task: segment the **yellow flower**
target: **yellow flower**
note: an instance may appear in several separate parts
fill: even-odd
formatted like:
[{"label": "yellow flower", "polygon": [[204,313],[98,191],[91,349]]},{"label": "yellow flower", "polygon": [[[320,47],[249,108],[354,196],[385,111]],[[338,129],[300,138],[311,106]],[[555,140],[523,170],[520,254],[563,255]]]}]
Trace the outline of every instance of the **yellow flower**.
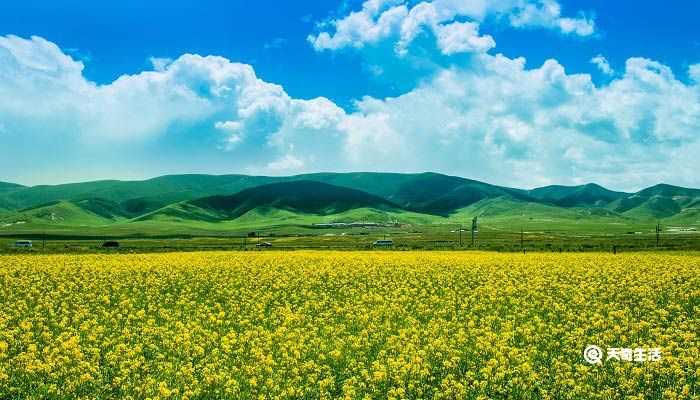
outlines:
[{"label": "yellow flower", "polygon": [[[22,255],[0,256],[0,398],[258,398],[275,399],[340,397],[350,399],[395,398],[451,399],[458,398],[587,398],[598,400],[656,393],[664,398],[693,399],[700,339],[695,316],[700,292],[699,254],[504,254],[469,252],[222,252],[108,255]],[[603,347],[660,348],[662,359],[657,362],[610,362],[603,366],[588,365],[581,352],[591,343]]]}]

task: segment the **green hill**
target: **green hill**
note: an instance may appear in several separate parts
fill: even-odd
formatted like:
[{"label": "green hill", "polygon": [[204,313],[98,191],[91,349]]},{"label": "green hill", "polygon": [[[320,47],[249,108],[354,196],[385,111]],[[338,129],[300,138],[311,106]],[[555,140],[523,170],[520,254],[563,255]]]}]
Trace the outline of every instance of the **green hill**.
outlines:
[{"label": "green hill", "polygon": [[[48,203],[54,201],[78,201],[88,199],[102,199],[118,203],[119,207],[133,217],[141,216],[174,203],[217,195],[232,195],[246,189],[273,183],[300,181],[314,181],[361,191],[383,198],[403,208],[417,212],[445,216],[482,199],[508,196],[525,201],[551,202],[550,196],[536,197],[523,190],[501,187],[463,178],[432,173],[410,174],[386,173],[317,173],[286,177],[272,177],[237,175],[212,176],[208,175],[172,175],[141,181],[100,181],[50,186],[21,187],[0,193],[0,207],[8,209],[19,209]],[[575,194],[580,198],[595,196],[614,196],[614,192],[597,187],[602,194],[589,193],[592,187]],[[583,205],[593,202],[564,199],[558,195],[557,200],[568,205]],[[530,193],[545,193],[545,187]]]},{"label": "green hill", "polygon": [[658,196],[675,198],[677,200],[700,199],[700,189],[693,189],[664,184],[659,184],[643,190],[637,193],[638,195],[647,197]]},{"label": "green hill", "polygon": [[0,192],[4,192],[16,190],[23,188],[24,188],[24,186],[12,183],[4,182],[0,182]]},{"label": "green hill", "polygon": [[546,202],[563,207],[603,207],[614,201],[629,195],[627,193],[612,191],[596,184],[588,184],[579,186],[569,186],[553,185],[535,189],[527,193],[538,200]]},{"label": "green hill", "polygon": [[462,208],[486,198],[493,198],[503,196],[510,196],[517,199],[528,200],[527,194],[522,190],[501,187],[463,178],[432,173],[410,174],[359,173],[348,174],[320,174],[304,175],[308,179],[322,181],[367,192],[384,198],[405,209],[420,213],[446,216]]},{"label": "green hill", "polygon": [[72,227],[106,225],[119,221],[124,219],[121,215],[115,213],[110,209],[110,205],[100,200],[75,202],[57,201],[38,206],[17,211],[0,217],[0,223],[6,228],[11,227],[25,229],[35,228],[37,229],[51,227]]},{"label": "green hill", "polygon": [[637,193],[622,198],[610,204],[608,208],[629,217],[646,220],[670,218],[675,216],[677,221],[683,219],[691,211],[700,205],[700,190],[678,187],[664,184],[660,184],[643,190]]},{"label": "green hill", "polygon": [[502,197],[493,199],[485,199],[461,209],[455,214],[450,217],[454,218],[474,216],[482,218],[486,218],[506,220],[529,220],[536,219],[559,220],[572,220],[605,218],[622,219],[621,215],[605,209],[580,207],[574,208],[566,208],[553,205],[518,200],[510,197]]},{"label": "green hill", "polygon": [[0,213],[9,210],[13,208],[13,204],[5,198],[6,194],[24,188],[23,186],[11,183],[4,182],[0,182]]},{"label": "green hill", "polygon": [[74,201],[99,198],[119,203],[121,207],[135,215],[142,214],[162,207],[171,203],[219,194],[229,194],[237,192],[243,189],[275,181],[278,178],[258,177],[239,175],[214,176],[210,175],[172,175],[141,181],[119,181],[113,180],[46,186],[25,187],[5,193],[0,193],[0,204],[5,204],[10,208],[18,209],[40,205],[55,201]]},{"label": "green hill", "polygon": [[396,205],[380,197],[356,190],[318,182],[302,180],[298,181],[274,183],[250,188],[229,196],[212,196],[185,202],[164,208],[139,219],[144,220],[167,216],[180,219],[199,220],[210,222],[236,219],[253,210],[259,209],[272,210],[281,210],[299,214],[328,215],[346,212],[353,209],[366,208],[391,211],[401,211]]},{"label": "green hill", "polygon": [[631,217],[643,219],[655,219],[671,217],[681,212],[682,208],[678,203],[671,198],[667,197],[657,196],[646,198],[640,196],[621,203],[622,207],[617,210],[621,210],[632,205],[634,206],[624,210],[623,214]]},{"label": "green hill", "polygon": [[551,226],[565,226],[569,223],[613,224],[627,226],[640,223],[645,226],[656,220],[682,227],[700,225],[700,190],[660,184],[633,194],[612,191],[595,184],[576,186],[549,186],[528,191],[498,186],[463,178],[432,173],[407,174],[406,173],[320,173],[283,177],[232,175],[172,175],[141,181],[100,181],[60,185],[27,187],[0,182],[0,234],[48,229],[87,232],[86,226],[101,231],[136,232],[140,234],[190,232],[225,231],[242,226],[309,226],[316,223],[369,221],[387,223],[393,221],[412,224],[462,223],[476,216],[507,225],[525,220],[538,222],[541,229],[546,230]]},{"label": "green hill", "polygon": [[295,177],[291,177],[292,180],[310,180],[358,190],[393,201],[394,196],[403,186],[407,185],[426,174],[411,174],[368,172],[356,172],[354,173],[319,173],[300,175]]}]

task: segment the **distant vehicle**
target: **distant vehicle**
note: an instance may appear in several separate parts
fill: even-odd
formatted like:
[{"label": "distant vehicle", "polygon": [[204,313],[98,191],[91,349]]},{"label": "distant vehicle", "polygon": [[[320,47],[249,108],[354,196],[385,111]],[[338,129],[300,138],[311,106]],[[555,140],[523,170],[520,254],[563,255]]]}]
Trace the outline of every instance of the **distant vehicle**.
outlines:
[{"label": "distant vehicle", "polygon": [[119,242],[115,241],[107,241],[103,243],[102,247],[105,248],[119,248],[120,246]]},{"label": "distant vehicle", "polygon": [[31,240],[19,240],[15,242],[15,247],[18,248],[32,248],[33,246],[33,244]]},{"label": "distant vehicle", "polygon": [[392,247],[394,243],[393,240],[378,240],[373,243],[373,246],[378,247]]},{"label": "distant vehicle", "polygon": [[256,247],[261,248],[268,248],[272,247],[272,243],[268,242],[263,242],[256,244]]}]

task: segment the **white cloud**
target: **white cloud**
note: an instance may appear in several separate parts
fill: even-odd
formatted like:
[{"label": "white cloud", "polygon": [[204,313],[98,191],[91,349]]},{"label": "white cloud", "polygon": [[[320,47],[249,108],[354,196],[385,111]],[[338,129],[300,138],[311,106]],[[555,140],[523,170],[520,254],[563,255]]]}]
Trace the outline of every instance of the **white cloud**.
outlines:
[{"label": "white cloud", "polygon": [[273,173],[296,172],[300,171],[304,166],[304,162],[300,159],[292,155],[288,154],[274,161],[267,164],[267,169]]},{"label": "white cloud", "polygon": [[565,34],[572,34],[583,37],[592,35],[595,31],[595,22],[591,19],[582,15],[577,18],[561,17],[561,6],[557,1],[551,0],[540,0],[538,1],[526,2],[519,7],[515,8],[510,17],[511,25],[515,27],[535,27],[553,29]]},{"label": "white cloud", "polygon": [[155,70],[132,75],[124,75],[109,85],[97,85],[85,79],[82,74],[83,65],[62,53],[57,46],[40,38],[27,40],[11,36],[0,39],[0,73],[5,79],[0,80],[0,91],[4,100],[0,106],[0,114],[19,123],[25,123],[31,120],[48,124],[53,120],[69,130],[80,131],[83,137],[98,137],[102,140],[125,140],[161,135],[175,124],[199,123],[203,120],[212,119],[211,128],[230,130],[237,123],[241,131],[275,129],[275,116],[282,116],[293,102],[281,87],[258,79],[250,65],[234,63],[222,57],[204,57],[186,54],[173,61],[154,60]]},{"label": "white cloud", "polygon": [[308,40],[317,51],[328,50],[336,50],[347,47],[360,48],[386,40],[395,40],[396,52],[403,55],[414,40],[421,34],[425,32],[431,33],[436,37],[438,46],[443,53],[449,55],[457,53],[483,53],[496,46],[494,39],[488,35],[480,36],[479,31],[480,23],[489,16],[497,20],[506,19],[514,28],[540,28],[556,30],[564,34],[571,34],[581,36],[591,36],[595,31],[595,23],[592,19],[582,15],[576,18],[562,17],[561,6],[555,0],[469,0],[465,1],[451,0],[422,1],[415,5],[405,0],[382,1],[370,0],[365,2],[360,10],[321,26],[325,28],[329,25],[333,27],[333,32],[323,31],[316,35],[309,35]]},{"label": "white cloud", "polygon": [[223,147],[227,150],[233,150],[237,144],[243,140],[244,126],[241,122],[235,121],[219,121],[214,124],[214,127],[222,132],[226,135],[226,142]]},{"label": "white cloud", "polygon": [[[400,97],[386,100],[366,99],[360,103],[360,113],[352,115],[356,127],[348,130],[349,153],[356,163],[372,164],[378,169],[399,165],[420,165],[482,179],[520,186],[533,182],[548,183],[593,180],[616,187],[632,188],[663,181],[698,185],[699,181],[688,172],[687,153],[698,146],[700,127],[700,91],[697,86],[688,86],[677,80],[668,68],[654,61],[636,58],[628,60],[624,76],[605,86],[595,87],[589,75],[569,75],[557,61],[550,60],[537,69],[526,69],[524,60],[484,55],[473,69],[446,69],[430,82]],[[377,132],[393,153],[389,157],[372,154],[378,145],[370,132]],[[398,141],[386,133],[400,132]]]},{"label": "white cloud", "polygon": [[[326,49],[333,50],[339,49],[345,47],[353,47],[360,48],[367,44],[375,43],[393,34],[398,28],[408,14],[408,10],[405,5],[397,6],[383,12],[379,15],[376,15],[379,9],[373,5],[368,6],[365,4],[362,11],[352,13],[343,19],[334,22],[336,29],[336,33],[332,35],[326,32],[322,32],[317,36],[309,36],[308,39],[314,46],[318,50]],[[377,3],[371,1],[367,3]]]},{"label": "white cloud", "polygon": [[615,71],[613,69],[610,65],[608,61],[605,57],[601,55],[597,55],[590,60],[591,63],[597,66],[600,71],[604,74],[609,76],[614,75]]},{"label": "white cloud", "polygon": [[700,83],[700,64],[696,64],[689,66],[688,71],[689,76],[694,82],[699,83]]},{"label": "white cloud", "polygon": [[[98,85],[87,80],[82,74],[83,64],[68,57],[54,44],[38,37],[27,39],[9,36],[0,39],[0,119],[8,132],[0,140],[0,147],[9,149],[30,143],[34,152],[57,153],[57,146],[84,155],[113,150],[115,146],[129,147],[128,153],[159,143],[185,140],[184,136],[199,135],[202,142],[213,143],[212,149],[221,148],[231,151],[241,148],[246,151],[252,148],[261,153],[260,160],[272,159],[287,150],[279,138],[280,148],[276,147],[274,137],[284,138],[284,132],[291,131],[312,133],[328,127],[342,110],[326,99],[303,100],[290,98],[281,86],[259,80],[251,66],[232,62],[222,57],[205,57],[187,54],[169,62],[155,62],[157,70],[122,76],[110,84]],[[200,149],[181,147],[179,153]]]},{"label": "white cloud", "polygon": [[440,26],[436,28],[436,34],[439,47],[443,54],[450,55],[457,53],[473,52],[474,53],[482,53],[487,51],[495,46],[495,42],[491,36],[480,36],[478,30],[478,25],[473,23],[465,22],[464,23],[456,22],[454,23]]},{"label": "white cloud", "polygon": [[166,71],[167,67],[174,61],[170,58],[150,57],[149,60],[155,71],[161,72]]},{"label": "white cloud", "polygon": [[[114,151],[112,143],[128,145],[124,158],[141,151],[154,160],[160,160],[161,149],[148,143],[175,147],[184,134],[190,138],[186,145],[180,145],[178,155],[185,160],[192,151],[228,159],[232,170],[266,173],[287,173],[324,170],[438,171],[514,186],[592,181],[622,189],[632,189],[662,181],[699,187],[696,155],[700,150],[700,84],[680,82],[668,67],[651,59],[629,58],[622,72],[605,85],[596,86],[588,74],[569,74],[555,59],[529,70],[524,59],[485,54],[476,55],[468,66],[445,68],[414,89],[398,97],[382,99],[366,97],[356,103],[356,111],[347,112],[326,98],[303,100],[290,97],[282,87],[260,80],[249,65],[233,63],[221,57],[180,56],[161,70],[123,76],[109,85],[97,85],[82,77],[82,64],[69,58],[55,45],[38,37],[29,40],[0,36],[0,120],[5,132],[0,138],[0,148],[12,154],[62,154],[53,147],[59,145],[104,163]],[[0,166],[6,175],[26,164],[9,163],[0,158]],[[698,67],[690,67],[689,75],[697,79]],[[59,171],[66,159],[51,163]],[[392,6],[375,1],[371,7]]]},{"label": "white cloud", "polygon": [[586,17],[582,17],[578,18],[559,18],[555,19],[555,25],[560,29],[562,33],[567,34],[572,34],[584,37],[592,35],[595,33],[595,23],[593,19]]}]

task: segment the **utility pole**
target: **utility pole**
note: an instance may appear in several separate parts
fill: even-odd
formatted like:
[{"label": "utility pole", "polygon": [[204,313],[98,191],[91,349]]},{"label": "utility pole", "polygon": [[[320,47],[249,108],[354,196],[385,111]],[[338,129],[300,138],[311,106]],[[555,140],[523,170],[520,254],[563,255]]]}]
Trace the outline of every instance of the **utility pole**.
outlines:
[{"label": "utility pole", "polygon": [[463,247],[463,240],[462,238],[463,226],[464,225],[460,224],[459,229],[459,243],[460,247]]},{"label": "utility pole", "polygon": [[524,241],[524,221],[525,223],[524,216],[524,211],[525,210],[521,211],[521,235],[520,239],[521,245],[521,249],[523,253],[524,254],[525,254]]},{"label": "utility pole", "polygon": [[44,230],[42,237],[42,252],[46,251],[45,250],[46,237],[46,233]]},{"label": "utility pole", "polygon": [[471,237],[472,243],[472,247],[474,247],[475,243],[475,235],[478,229],[478,217],[474,217],[472,221]]},{"label": "utility pole", "polygon": [[656,228],[656,246],[658,249],[660,242],[661,227],[661,223],[657,223]]}]

